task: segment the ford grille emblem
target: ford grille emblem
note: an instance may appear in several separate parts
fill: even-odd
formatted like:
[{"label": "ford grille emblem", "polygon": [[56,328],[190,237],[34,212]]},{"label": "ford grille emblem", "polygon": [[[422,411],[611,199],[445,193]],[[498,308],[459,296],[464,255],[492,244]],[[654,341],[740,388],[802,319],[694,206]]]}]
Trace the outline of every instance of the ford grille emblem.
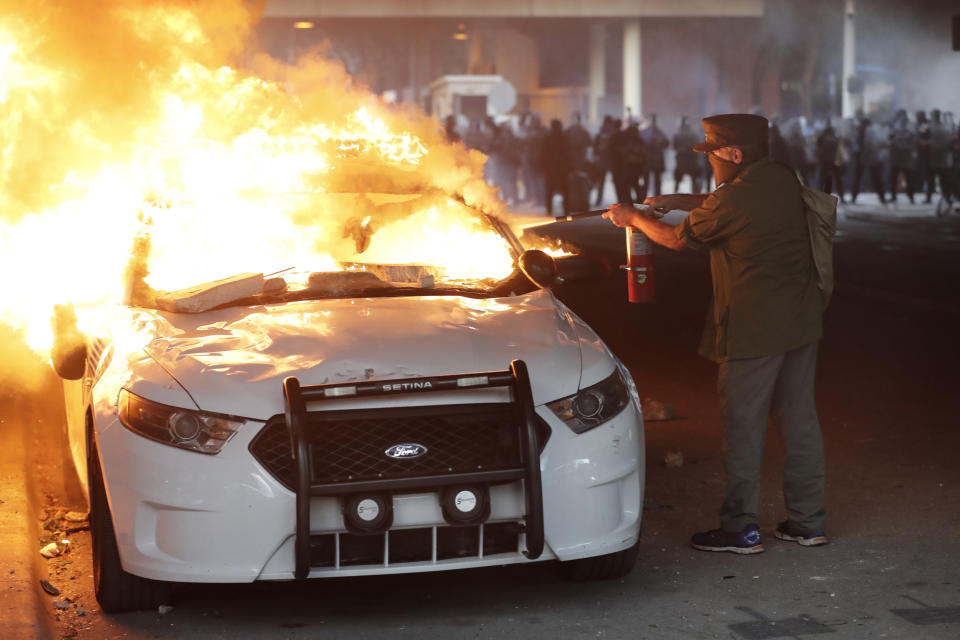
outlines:
[{"label": "ford grille emblem", "polygon": [[423,445],[415,443],[404,443],[394,445],[390,447],[385,451],[385,455],[394,459],[406,459],[419,457],[427,453],[428,449]]}]

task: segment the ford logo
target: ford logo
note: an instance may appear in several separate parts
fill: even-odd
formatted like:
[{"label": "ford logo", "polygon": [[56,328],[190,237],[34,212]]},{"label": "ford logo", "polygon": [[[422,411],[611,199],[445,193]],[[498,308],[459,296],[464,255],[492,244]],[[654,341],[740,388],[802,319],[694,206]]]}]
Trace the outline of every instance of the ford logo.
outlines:
[{"label": "ford logo", "polygon": [[394,459],[406,459],[419,457],[427,453],[428,449],[423,445],[415,443],[405,443],[393,445],[384,451],[385,455]]}]

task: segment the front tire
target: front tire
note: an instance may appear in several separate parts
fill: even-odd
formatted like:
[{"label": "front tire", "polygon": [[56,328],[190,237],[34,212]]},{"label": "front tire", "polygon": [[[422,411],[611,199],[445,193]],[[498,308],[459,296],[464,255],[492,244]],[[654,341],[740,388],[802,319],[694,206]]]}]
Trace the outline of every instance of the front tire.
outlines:
[{"label": "front tire", "polygon": [[93,569],[95,596],[103,611],[109,613],[154,608],[166,602],[172,589],[170,583],[146,579],[126,572],[122,567],[111,515],[105,489],[98,452],[94,446],[89,462],[90,498],[90,527],[92,543]]},{"label": "front tire", "polygon": [[580,559],[561,563],[561,569],[566,578],[579,581],[614,579],[623,577],[629,574],[635,566],[639,550],[639,539],[631,547],[614,553],[593,557]]}]

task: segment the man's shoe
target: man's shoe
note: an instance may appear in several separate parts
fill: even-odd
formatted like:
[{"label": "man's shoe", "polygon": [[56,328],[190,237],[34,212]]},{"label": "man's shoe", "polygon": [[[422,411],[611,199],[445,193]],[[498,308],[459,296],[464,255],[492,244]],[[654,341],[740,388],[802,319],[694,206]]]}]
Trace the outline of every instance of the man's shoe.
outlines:
[{"label": "man's shoe", "polygon": [[828,539],[823,532],[815,533],[811,533],[807,532],[794,523],[789,521],[784,521],[778,525],[775,532],[775,536],[779,539],[787,541],[793,541],[803,546],[818,546],[828,544]]},{"label": "man's shoe", "polygon": [[723,551],[741,554],[756,554],[764,551],[757,524],[750,524],[741,532],[729,532],[719,529],[693,534],[690,544],[696,549],[706,551]]}]

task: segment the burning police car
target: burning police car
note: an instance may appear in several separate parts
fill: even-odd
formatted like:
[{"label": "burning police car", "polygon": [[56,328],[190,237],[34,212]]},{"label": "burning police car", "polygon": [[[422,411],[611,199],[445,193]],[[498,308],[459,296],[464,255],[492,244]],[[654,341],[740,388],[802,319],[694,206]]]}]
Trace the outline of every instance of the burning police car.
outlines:
[{"label": "burning police car", "polygon": [[[408,573],[557,560],[577,578],[615,577],[629,573],[636,557],[644,482],[643,425],[638,397],[629,373],[592,330],[548,290],[556,274],[553,258],[524,248],[503,223],[483,216],[514,258],[513,273],[497,280],[452,280],[428,266],[353,264],[340,271],[307,273],[298,287],[292,270],[280,279],[253,276],[254,288],[214,298],[213,308],[181,312],[160,297],[120,308],[110,336],[62,336],[53,361],[63,377],[72,457],[89,498],[96,596],[105,611],[154,606],[173,582],[244,582]],[[208,297],[215,287],[200,286],[192,294]]]}]

